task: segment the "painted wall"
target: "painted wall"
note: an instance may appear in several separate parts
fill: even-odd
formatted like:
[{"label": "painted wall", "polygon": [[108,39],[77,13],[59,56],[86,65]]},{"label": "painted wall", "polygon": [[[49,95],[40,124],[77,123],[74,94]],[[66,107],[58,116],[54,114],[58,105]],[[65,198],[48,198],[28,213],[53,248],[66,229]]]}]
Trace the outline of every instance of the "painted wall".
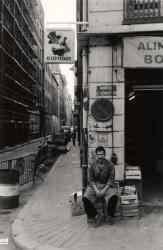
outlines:
[{"label": "painted wall", "polygon": [[98,30],[98,27],[105,26],[121,25],[123,20],[123,0],[99,0],[101,1],[95,0],[89,0],[88,3],[88,16],[89,28],[90,30],[95,28],[95,26]]}]

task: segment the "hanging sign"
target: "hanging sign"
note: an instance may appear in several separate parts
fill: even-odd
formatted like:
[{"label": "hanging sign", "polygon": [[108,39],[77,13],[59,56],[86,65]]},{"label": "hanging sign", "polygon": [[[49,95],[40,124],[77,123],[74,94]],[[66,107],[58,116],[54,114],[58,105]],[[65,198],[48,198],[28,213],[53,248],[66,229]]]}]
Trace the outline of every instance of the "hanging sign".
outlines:
[{"label": "hanging sign", "polygon": [[163,38],[161,37],[143,36],[139,36],[141,37],[136,37],[124,38],[124,53],[123,66],[129,68],[137,68],[135,67],[144,68],[156,68],[163,67]]},{"label": "hanging sign", "polygon": [[74,63],[75,59],[74,57],[75,47],[75,31],[72,29],[46,29],[45,32],[44,50],[45,60],[46,63],[54,63],[65,64]]}]

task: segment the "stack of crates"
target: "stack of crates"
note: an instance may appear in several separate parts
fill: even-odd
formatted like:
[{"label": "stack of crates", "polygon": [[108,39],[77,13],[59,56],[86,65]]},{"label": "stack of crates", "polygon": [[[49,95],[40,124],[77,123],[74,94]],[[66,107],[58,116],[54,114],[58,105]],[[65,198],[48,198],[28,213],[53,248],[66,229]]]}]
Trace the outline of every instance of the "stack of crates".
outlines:
[{"label": "stack of crates", "polygon": [[134,186],[125,186],[123,189],[121,196],[121,204],[122,218],[125,219],[138,219],[139,217],[139,206],[138,197],[136,189],[137,188],[133,185]]},{"label": "stack of crates", "polygon": [[[97,199],[97,200],[94,204],[95,207],[98,213],[99,214],[103,215],[104,221],[105,222],[107,218],[108,214],[107,213],[107,205],[104,199]],[[118,200],[114,216],[115,221],[116,220],[121,220],[122,216],[121,211],[120,198],[118,198]]]},{"label": "stack of crates", "polygon": [[138,199],[139,203],[142,202],[142,178],[141,171],[139,166],[126,166],[125,175],[125,181],[127,185],[134,185],[136,186],[137,196],[138,194]]},{"label": "stack of crates", "polygon": [[[103,215],[103,221],[104,223],[107,219],[108,214],[107,211],[107,206],[106,202],[104,198],[98,198],[94,204],[94,205],[96,209],[99,214]],[[114,218],[117,222],[118,221],[122,219],[121,204],[121,193],[122,189],[123,188],[119,187],[119,183],[115,183],[117,186],[117,190],[118,200],[114,216]],[[93,221],[90,219],[88,219],[88,222],[90,223]]]}]

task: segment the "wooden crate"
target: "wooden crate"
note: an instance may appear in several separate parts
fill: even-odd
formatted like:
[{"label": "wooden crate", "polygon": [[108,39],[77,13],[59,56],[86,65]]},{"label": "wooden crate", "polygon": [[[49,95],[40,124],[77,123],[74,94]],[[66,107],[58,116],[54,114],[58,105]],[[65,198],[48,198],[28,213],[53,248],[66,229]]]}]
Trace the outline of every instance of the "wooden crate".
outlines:
[{"label": "wooden crate", "polygon": [[126,184],[129,185],[135,185],[138,196],[139,203],[140,202],[142,202],[142,178],[141,171],[139,166],[126,166],[125,175]]},{"label": "wooden crate", "polygon": [[126,182],[127,185],[135,185],[138,197],[138,200],[140,204],[142,201],[142,179],[127,179]]},{"label": "wooden crate", "polygon": [[[104,199],[102,202],[99,198],[94,205],[98,213],[104,216],[104,222],[105,222],[108,216],[107,211],[107,205]],[[117,204],[114,216],[115,219],[121,219],[122,215],[121,208],[120,198],[119,197]]]},{"label": "wooden crate", "polygon": [[122,218],[125,219],[135,219],[139,218],[139,207],[138,198],[137,194],[132,194],[134,195],[122,195],[121,198],[121,204]]},{"label": "wooden crate", "polygon": [[141,177],[141,173],[140,168],[139,166],[127,166],[125,172],[125,178],[126,180],[139,179],[140,181]]}]

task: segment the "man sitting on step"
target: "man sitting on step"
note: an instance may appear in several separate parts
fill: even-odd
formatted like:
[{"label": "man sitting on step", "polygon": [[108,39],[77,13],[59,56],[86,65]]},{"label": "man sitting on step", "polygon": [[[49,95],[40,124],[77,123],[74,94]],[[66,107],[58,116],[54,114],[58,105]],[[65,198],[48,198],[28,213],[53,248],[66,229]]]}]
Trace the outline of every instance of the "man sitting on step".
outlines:
[{"label": "man sitting on step", "polygon": [[103,216],[99,214],[94,206],[95,201],[99,198],[104,199],[105,199],[107,205],[108,219],[109,224],[113,224],[113,218],[116,206],[118,199],[118,197],[116,193],[116,189],[114,184],[115,178],[115,169],[113,163],[106,159],[105,158],[106,153],[104,147],[101,146],[97,147],[95,151],[96,155],[97,158],[95,162],[91,164],[88,174],[88,186],[83,197],[83,199],[85,210],[87,214],[88,219],[93,218],[94,218],[95,223],[95,227],[101,226],[100,225],[103,219]]}]

